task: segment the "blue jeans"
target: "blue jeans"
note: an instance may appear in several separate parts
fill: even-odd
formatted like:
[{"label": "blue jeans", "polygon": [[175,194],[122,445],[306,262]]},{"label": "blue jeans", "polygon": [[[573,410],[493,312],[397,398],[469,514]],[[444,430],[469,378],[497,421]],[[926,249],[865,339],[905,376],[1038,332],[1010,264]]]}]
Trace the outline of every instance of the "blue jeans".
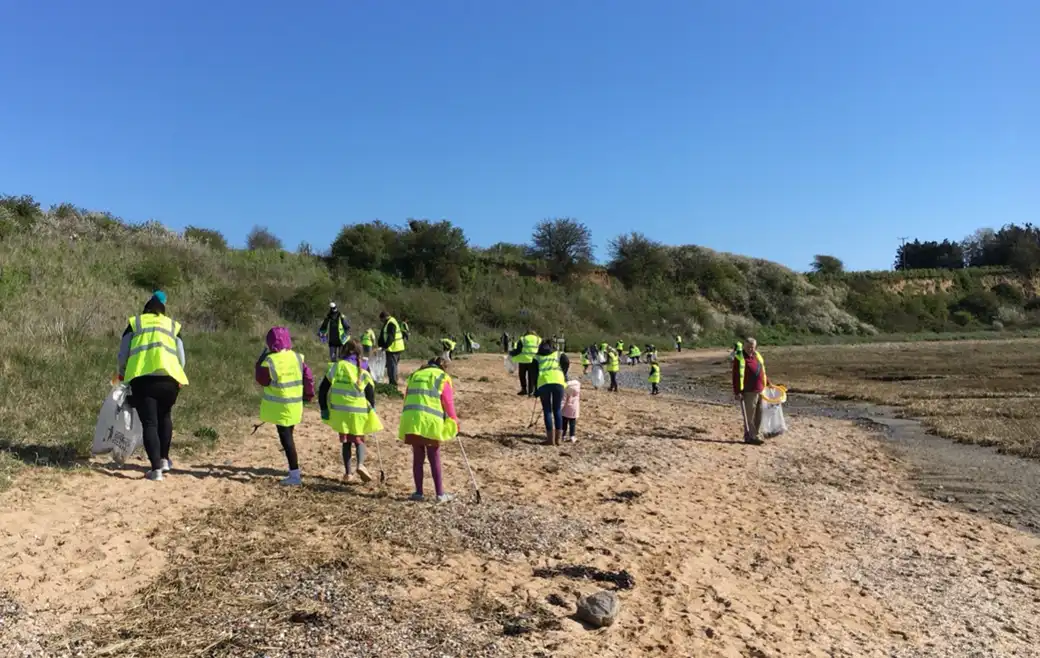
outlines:
[{"label": "blue jeans", "polygon": [[564,392],[564,386],[559,384],[545,384],[538,390],[541,400],[546,431],[559,430],[563,430],[563,422],[561,410]]}]

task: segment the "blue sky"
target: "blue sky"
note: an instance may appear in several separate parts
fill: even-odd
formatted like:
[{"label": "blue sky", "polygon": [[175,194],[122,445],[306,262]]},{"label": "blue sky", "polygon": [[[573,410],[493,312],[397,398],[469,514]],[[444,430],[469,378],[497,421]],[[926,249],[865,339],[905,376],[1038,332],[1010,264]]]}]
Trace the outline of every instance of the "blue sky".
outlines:
[{"label": "blue sky", "polygon": [[603,257],[608,239],[633,229],[670,244],[692,243],[774,260],[804,270],[816,252],[837,255],[851,268],[888,268],[901,236],[960,239],[978,227],[1040,220],[1040,6],[1036,0],[951,1],[737,0],[345,0],[338,2],[0,0],[0,193],[30,193],[45,204],[67,201],[137,221],[153,218],[179,229],[192,224],[219,229],[238,244],[254,224],[267,225],[291,247],[304,240],[324,249],[342,224],[379,219],[395,223],[410,217],[447,218],[464,228],[474,245],[526,241],[538,219],[571,215],[589,224]]}]

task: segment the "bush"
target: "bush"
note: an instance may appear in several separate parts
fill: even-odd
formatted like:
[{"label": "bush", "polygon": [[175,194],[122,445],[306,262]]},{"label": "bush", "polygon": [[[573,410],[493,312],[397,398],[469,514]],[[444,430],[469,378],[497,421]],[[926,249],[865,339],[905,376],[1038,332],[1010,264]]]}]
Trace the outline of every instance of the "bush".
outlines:
[{"label": "bush", "polygon": [[247,236],[247,249],[252,251],[267,250],[282,250],[283,246],[282,241],[265,227],[255,226]]},{"label": "bush", "polygon": [[389,383],[376,383],[374,389],[376,394],[388,398],[403,398],[402,394],[398,389],[398,388]]},{"label": "bush", "polygon": [[951,317],[954,323],[962,327],[966,327],[974,324],[976,320],[969,311],[960,310],[954,312]]},{"label": "bush", "polygon": [[251,290],[241,285],[224,285],[215,289],[209,296],[207,308],[212,317],[217,329],[231,329],[243,331],[251,329],[255,322],[255,315],[257,308],[257,299]]},{"label": "bush", "polygon": [[131,280],[135,286],[152,291],[157,290],[169,290],[174,288],[183,280],[178,262],[168,255],[156,254],[146,257],[135,266],[131,274]]},{"label": "bush", "polygon": [[1021,305],[1024,301],[1025,295],[1021,289],[1007,282],[1000,282],[991,288],[991,291],[1001,300],[1016,305]]},{"label": "bush", "polygon": [[202,244],[221,251],[227,249],[227,243],[225,238],[219,231],[191,226],[185,228],[184,235],[185,239]]},{"label": "bush", "polygon": [[284,317],[294,322],[305,324],[313,322],[316,318],[320,318],[327,312],[329,302],[334,298],[334,287],[330,280],[324,279],[297,288],[282,304],[280,310]]}]

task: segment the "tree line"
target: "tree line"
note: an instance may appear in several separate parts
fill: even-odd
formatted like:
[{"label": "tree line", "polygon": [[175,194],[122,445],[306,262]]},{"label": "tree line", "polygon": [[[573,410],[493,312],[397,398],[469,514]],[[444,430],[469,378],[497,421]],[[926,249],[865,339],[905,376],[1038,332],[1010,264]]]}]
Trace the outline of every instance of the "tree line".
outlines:
[{"label": "tree line", "polygon": [[1006,267],[1027,275],[1032,275],[1040,271],[1040,229],[1028,223],[1023,226],[1008,224],[998,230],[981,229],[959,242],[945,239],[941,242],[915,240],[901,245],[896,252],[894,267],[898,270],[931,269],[958,269],[974,267]]}]

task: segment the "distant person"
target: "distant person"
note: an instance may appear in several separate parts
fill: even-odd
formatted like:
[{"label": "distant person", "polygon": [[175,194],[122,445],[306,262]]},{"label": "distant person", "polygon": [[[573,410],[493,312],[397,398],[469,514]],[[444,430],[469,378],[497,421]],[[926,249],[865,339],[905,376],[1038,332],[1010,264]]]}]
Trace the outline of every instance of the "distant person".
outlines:
[{"label": "distant person", "polygon": [[[375,345],[376,339],[375,333],[373,329],[369,328],[362,333],[360,344],[363,356],[367,359],[371,356],[371,352]],[[348,341],[343,345],[345,346]]]},{"label": "distant person", "polygon": [[341,314],[335,302],[330,302],[330,308],[319,330],[319,336],[327,340],[329,351],[329,361],[336,361],[341,348],[350,337],[350,325],[346,318]]},{"label": "distant person", "polygon": [[765,364],[761,353],[757,351],[757,340],[750,337],[744,341],[741,351],[737,352],[733,361],[732,380],[734,396],[742,404],[747,423],[744,440],[746,443],[758,445],[762,443],[760,436],[761,414],[761,394],[768,383]]},{"label": "distant person", "polygon": [[130,318],[121,338],[117,360],[118,380],[128,382],[131,394],[130,403],[137,412],[142,426],[144,446],[151,466],[145,477],[151,481],[162,481],[164,473],[169,472],[173,466],[170,456],[173,429],[172,410],[178,398],[180,389],[189,383],[184,371],[185,357],[184,346],[180,336],[182,325],[166,315],[166,294],[160,290],[154,292],[145,304],[142,313]]},{"label": "distant person", "polygon": [[675,340],[675,345],[678,353],[682,353],[683,340],[681,335],[676,335]]},{"label": "distant person", "polygon": [[457,345],[453,336],[449,337],[441,338],[441,346],[444,354],[448,360],[454,360],[454,353]]},{"label": "distant person", "polygon": [[[366,361],[360,355],[362,348],[356,339],[352,339],[342,348],[339,361],[330,364],[317,394],[323,421],[338,433],[344,467],[344,481],[349,483],[354,481],[356,473],[365,484],[373,479],[365,465],[366,451],[365,437],[382,430],[383,426],[375,412],[376,404],[373,379]],[[356,454],[356,469],[351,471],[351,455],[352,445]]]},{"label": "distant person", "polygon": [[650,365],[650,370],[648,380],[651,386],[651,395],[659,395],[659,386],[661,379],[661,374],[660,367],[655,358],[650,357],[649,361]]},{"label": "distant person", "polygon": [[514,362],[518,364],[519,376],[521,388],[517,395],[535,396],[537,387],[538,371],[537,366],[534,362],[539,350],[542,340],[532,329],[528,328],[525,334],[521,336],[516,346],[510,353]]},{"label": "distant person", "polygon": [[398,367],[401,354],[405,349],[405,339],[401,328],[396,319],[385,310],[380,313],[380,319],[383,324],[378,340],[378,346],[386,352],[386,367],[388,380],[390,384],[396,387],[398,383]]},{"label": "distant person", "polygon": [[501,346],[504,354],[508,354],[510,350],[510,335],[504,331],[501,337]]},{"label": "distant person", "polygon": [[608,389],[609,392],[618,392],[617,375],[620,369],[620,355],[618,351],[613,349],[608,348],[606,370],[610,377],[610,385]]},{"label": "distant person", "polygon": [[303,403],[314,398],[314,385],[313,376],[309,368],[304,362],[304,356],[292,350],[292,342],[289,330],[283,327],[272,327],[266,337],[266,346],[255,365],[255,381],[264,388],[260,405],[260,421],[275,425],[280,442],[288,462],[288,476],[279,483],[289,486],[298,486],[302,483],[297,451],[294,440],[294,427],[302,421]]},{"label": "distant person", "polygon": [[415,372],[408,378],[404,405],[399,425],[398,438],[413,448],[413,475],[415,490],[409,500],[424,501],[424,465],[428,458],[438,503],[450,502],[455,496],[444,491],[440,448],[442,444],[454,440],[459,430],[459,420],[455,408],[452,379],[447,372],[448,363],[442,358],[437,357]]},{"label": "distant person", "polygon": [[639,364],[641,361],[641,357],[642,353],[640,349],[637,345],[633,343],[629,348],[629,353],[630,365]]},{"label": "distant person", "polygon": [[569,367],[568,356],[555,350],[554,342],[545,339],[540,345],[534,362],[538,371],[538,375],[536,391],[541,400],[546,432],[546,445],[558,445],[562,442],[563,432],[562,406],[566,381],[566,372]]},{"label": "distant person", "polygon": [[406,341],[410,339],[410,331],[407,318],[403,318],[400,324],[401,333],[402,333]]},{"label": "distant person", "polygon": [[569,380],[566,385],[561,412],[563,420],[563,434],[569,436],[570,443],[576,442],[576,425],[580,412],[580,406],[581,384],[579,380]]},{"label": "distant person", "polygon": [[592,362],[590,354],[591,355],[593,348],[590,346],[581,352],[580,359],[581,364],[582,368],[582,374],[583,376],[587,374]]},{"label": "distant person", "polygon": [[738,354],[742,351],[743,347],[741,341],[736,341],[728,356],[728,360],[731,362],[735,360]]}]

